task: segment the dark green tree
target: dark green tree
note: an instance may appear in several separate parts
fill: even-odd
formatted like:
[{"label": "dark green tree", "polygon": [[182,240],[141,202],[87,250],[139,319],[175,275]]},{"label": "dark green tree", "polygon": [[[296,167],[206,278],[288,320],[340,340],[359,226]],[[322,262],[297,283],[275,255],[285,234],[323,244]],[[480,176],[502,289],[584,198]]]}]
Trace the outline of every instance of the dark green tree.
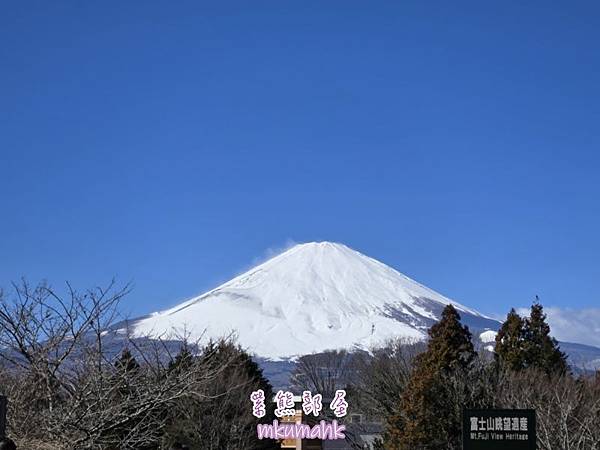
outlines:
[{"label": "dark green tree", "polygon": [[460,416],[452,402],[448,402],[447,379],[453,372],[467,370],[476,358],[470,331],[460,323],[460,316],[452,305],[447,305],[443,311],[441,320],[430,329],[427,350],[415,358],[415,367],[400,401],[398,410],[389,420],[384,439],[385,448],[392,450],[426,449],[439,450],[457,449],[460,444],[461,429]]},{"label": "dark green tree", "polygon": [[[164,443],[170,445],[177,443],[186,445],[192,450],[251,449],[256,450],[277,448],[277,442],[270,440],[258,440],[256,433],[256,423],[272,421],[273,403],[272,405],[273,392],[269,382],[264,376],[262,370],[249,354],[230,341],[222,340],[218,342],[210,342],[191,363],[197,365],[217,370],[218,374],[193,397],[179,402],[172,411]],[[265,403],[268,415],[261,419],[255,418],[252,414],[252,405],[249,394],[259,389],[263,389],[265,396]],[[184,351],[179,364],[189,364],[189,359]]]},{"label": "dark green tree", "polygon": [[120,396],[127,396],[133,393],[134,378],[140,374],[140,366],[136,359],[128,348],[125,348],[114,364],[115,369],[113,376],[115,384],[118,388],[116,393]]},{"label": "dark green tree", "polygon": [[514,371],[519,371],[530,368],[540,370],[549,375],[554,374],[563,374],[569,371],[566,355],[560,350],[558,342],[550,334],[550,327],[546,321],[546,316],[537,296],[531,307],[530,316],[523,319],[512,308],[500,329],[496,338],[495,355],[497,363],[502,367]]},{"label": "dark green tree", "polygon": [[[144,372],[134,356],[128,348],[124,348],[119,356],[114,363],[115,370],[113,371],[111,384],[115,387],[112,397],[112,402],[123,405],[123,411],[125,416],[129,416],[130,419],[120,422],[123,418],[122,416],[113,418],[115,422],[110,424],[107,430],[102,433],[101,439],[107,443],[104,447],[108,450],[116,450],[122,446],[122,443],[128,441],[132,430],[140,426],[140,420],[134,418],[135,402],[131,402],[132,399],[136,399],[138,396],[139,381],[145,376]],[[139,447],[140,450],[155,450],[153,443],[148,445]]]},{"label": "dark green tree", "polygon": [[193,365],[194,361],[194,356],[190,350],[187,342],[184,342],[181,347],[179,353],[169,362],[168,369],[169,372],[177,371],[179,372],[184,371],[188,369]]},{"label": "dark green tree", "polygon": [[536,300],[531,307],[530,317],[525,320],[524,333],[524,347],[525,363],[526,367],[534,367],[548,374],[562,374],[567,373],[569,369],[565,353],[562,352],[556,339],[550,336],[550,327],[546,321],[546,315],[540,302],[536,295]]},{"label": "dark green tree", "polygon": [[517,314],[514,308],[509,312],[496,337],[495,352],[495,360],[498,365],[516,371],[525,368],[525,322],[523,318]]},{"label": "dark green tree", "polygon": [[124,348],[119,358],[115,361],[114,365],[118,372],[124,373],[128,373],[133,374],[138,372],[140,367],[138,362],[128,348]]}]

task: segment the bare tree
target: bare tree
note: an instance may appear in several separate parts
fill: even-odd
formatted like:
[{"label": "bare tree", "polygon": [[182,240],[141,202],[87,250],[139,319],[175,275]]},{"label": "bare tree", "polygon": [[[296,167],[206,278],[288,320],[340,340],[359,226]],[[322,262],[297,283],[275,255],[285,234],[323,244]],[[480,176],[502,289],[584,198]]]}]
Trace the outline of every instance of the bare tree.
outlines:
[{"label": "bare tree", "polygon": [[[166,341],[130,337],[111,330],[117,317],[118,302],[129,290],[128,286],[117,288],[113,282],[105,289],[99,288],[80,293],[67,285],[67,295],[63,297],[44,283],[32,288],[24,282],[13,287],[12,295],[0,291],[0,357],[4,363],[0,366],[0,385],[10,400],[9,431],[20,447],[32,450],[156,450],[167,444],[164,438],[172,424],[183,417],[182,404],[200,405],[228,395],[240,386],[222,384],[219,393],[213,389],[234,364],[235,355],[229,353],[213,359],[209,351],[175,371],[169,362],[174,358],[170,347]],[[240,441],[239,446],[222,448],[251,449]],[[249,386],[248,380],[238,379],[240,385]],[[116,356],[123,347],[126,351],[120,359]],[[232,431],[220,429],[217,433]]]},{"label": "bare tree", "polygon": [[356,395],[356,400],[361,411],[370,416],[382,418],[392,415],[401,396],[412,371],[412,365],[414,357],[425,349],[423,344],[401,339],[388,342],[384,347],[373,350],[371,354],[363,353],[356,358],[354,364],[356,375],[354,379]]},{"label": "bare tree", "polygon": [[[35,382],[39,391],[44,392],[37,401],[43,401],[46,408],[52,412],[57,396],[72,395],[73,379],[74,374],[67,362],[70,356],[82,349],[82,343],[93,330],[99,333],[102,326],[107,325],[114,319],[118,302],[129,290],[129,285],[116,290],[114,281],[106,288],[98,288],[79,293],[67,283],[67,295],[65,299],[44,282],[32,288],[25,280],[18,284],[13,284],[13,295],[10,296],[0,289],[0,346],[6,350],[0,353],[0,358],[4,359],[8,366],[28,374]],[[96,341],[97,348],[101,345],[101,338]],[[102,354],[100,346],[95,353]]]},{"label": "bare tree", "polygon": [[344,388],[349,384],[354,373],[352,366],[352,360],[353,356],[344,350],[335,350],[308,355],[300,357],[294,370],[291,376],[291,381],[292,387],[300,391],[307,390],[321,394],[324,398],[333,398],[336,390]]},{"label": "bare tree", "polygon": [[528,370],[520,373],[504,373],[498,387],[497,398],[503,407],[532,408],[536,410],[538,446],[543,450],[600,450],[600,385],[591,378],[583,377],[577,378],[569,374],[551,376],[534,370]]}]

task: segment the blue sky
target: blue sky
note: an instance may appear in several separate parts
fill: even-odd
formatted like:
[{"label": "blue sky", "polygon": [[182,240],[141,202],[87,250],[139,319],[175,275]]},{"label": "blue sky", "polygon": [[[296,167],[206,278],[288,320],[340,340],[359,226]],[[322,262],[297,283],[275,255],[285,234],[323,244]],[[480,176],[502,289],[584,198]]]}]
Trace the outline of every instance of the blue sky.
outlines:
[{"label": "blue sky", "polygon": [[0,285],[23,276],[35,281],[45,277],[56,285],[67,279],[80,288],[106,283],[111,277],[134,282],[134,290],[123,306],[125,313],[135,315],[166,307],[224,281],[290,241],[332,240],[342,242],[382,261],[446,295],[489,314],[503,314],[512,306],[526,306],[537,293],[548,306],[579,309],[599,307],[600,201],[600,4],[596,2],[323,2],[72,2],[5,3],[0,9],[0,148],[1,156]]}]

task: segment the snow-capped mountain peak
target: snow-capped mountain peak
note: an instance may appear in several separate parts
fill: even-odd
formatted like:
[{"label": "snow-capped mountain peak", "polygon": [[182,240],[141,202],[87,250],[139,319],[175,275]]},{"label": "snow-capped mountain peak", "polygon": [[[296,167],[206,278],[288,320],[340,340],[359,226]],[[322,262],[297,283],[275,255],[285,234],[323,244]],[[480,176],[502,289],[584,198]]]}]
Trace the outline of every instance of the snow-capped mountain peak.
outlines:
[{"label": "snow-capped mountain peak", "polygon": [[167,336],[186,332],[192,335],[216,338],[235,333],[242,345],[259,356],[272,359],[287,358],[333,348],[367,348],[381,344],[390,338],[399,337],[418,340],[425,338],[427,328],[438,319],[441,311],[446,304],[452,303],[467,322],[471,321],[479,328],[497,328],[497,322],[451,300],[378,261],[338,243],[324,242],[313,242],[297,245],[214,289],[165,311],[159,312],[134,322],[134,335]]}]

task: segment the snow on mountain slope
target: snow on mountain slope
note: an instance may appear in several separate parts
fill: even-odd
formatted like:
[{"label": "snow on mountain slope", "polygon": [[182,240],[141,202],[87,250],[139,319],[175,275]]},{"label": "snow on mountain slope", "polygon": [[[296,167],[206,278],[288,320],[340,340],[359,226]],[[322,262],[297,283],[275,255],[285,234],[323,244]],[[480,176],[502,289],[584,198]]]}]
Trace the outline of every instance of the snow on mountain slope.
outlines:
[{"label": "snow on mountain slope", "polygon": [[493,330],[488,330],[484,332],[479,335],[481,342],[486,343],[494,343],[497,335],[497,331]]},{"label": "snow on mountain slope", "polygon": [[444,306],[452,302],[466,323],[479,329],[497,329],[498,322],[453,301],[422,285],[380,262],[340,244],[327,242],[298,245],[218,287],[168,310],[153,314],[133,322],[133,334],[169,337],[187,332],[193,337],[220,337],[235,332],[240,343],[258,356],[277,360],[330,349],[368,348],[381,344],[390,338],[401,337],[418,340],[425,338],[427,328],[437,320]]}]

